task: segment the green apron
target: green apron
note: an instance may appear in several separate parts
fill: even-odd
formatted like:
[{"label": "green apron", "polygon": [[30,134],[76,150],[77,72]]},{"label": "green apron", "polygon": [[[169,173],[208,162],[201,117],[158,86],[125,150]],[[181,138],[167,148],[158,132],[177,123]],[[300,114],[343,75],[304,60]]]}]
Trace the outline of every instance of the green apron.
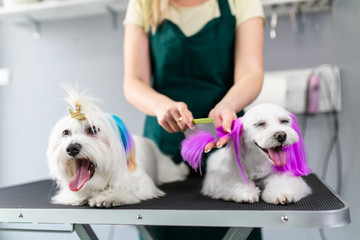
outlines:
[{"label": "green apron", "polygon": [[[195,118],[207,117],[210,111],[224,96],[233,84],[234,80],[234,46],[236,23],[236,19],[231,13],[227,0],[218,0],[221,16],[210,21],[198,32],[192,36],[186,37],[177,25],[166,19],[158,28],[154,34],[149,33],[152,68],[152,87],[157,91],[167,96],[176,101],[180,101],[185,102]],[[177,163],[182,161],[179,151],[180,143],[184,138],[183,132],[171,134],[164,130],[158,123],[156,117],[147,116],[145,123],[144,136],[149,138],[156,142],[160,149],[169,156]]]},{"label": "green apron", "polygon": [[[192,36],[186,37],[177,25],[166,19],[157,29],[155,34],[149,33],[151,57],[152,88],[176,101],[185,102],[195,118],[207,117],[211,109],[222,99],[233,84],[234,80],[234,47],[236,24],[236,19],[231,13],[227,0],[218,0],[221,15],[207,23],[201,30]],[[180,143],[184,138],[183,133],[175,133],[171,134],[164,130],[158,123],[156,117],[147,116],[143,135],[153,140],[163,152],[170,156],[177,163],[182,161],[180,153]],[[222,239],[228,228],[171,227],[149,227],[158,239],[208,239]],[[257,236],[253,239],[261,239]]]}]

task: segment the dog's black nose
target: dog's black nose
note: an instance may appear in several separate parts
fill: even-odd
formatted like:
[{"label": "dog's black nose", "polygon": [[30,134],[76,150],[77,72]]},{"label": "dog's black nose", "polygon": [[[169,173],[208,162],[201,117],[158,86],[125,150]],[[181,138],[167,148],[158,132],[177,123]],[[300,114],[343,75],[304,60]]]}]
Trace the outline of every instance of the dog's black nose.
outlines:
[{"label": "dog's black nose", "polygon": [[74,157],[78,154],[80,153],[82,146],[80,144],[76,143],[71,143],[73,144],[69,144],[66,149],[67,154]]},{"label": "dog's black nose", "polygon": [[281,143],[285,142],[285,141],[287,137],[287,136],[286,132],[282,131],[278,132],[276,132],[274,136],[277,141]]}]

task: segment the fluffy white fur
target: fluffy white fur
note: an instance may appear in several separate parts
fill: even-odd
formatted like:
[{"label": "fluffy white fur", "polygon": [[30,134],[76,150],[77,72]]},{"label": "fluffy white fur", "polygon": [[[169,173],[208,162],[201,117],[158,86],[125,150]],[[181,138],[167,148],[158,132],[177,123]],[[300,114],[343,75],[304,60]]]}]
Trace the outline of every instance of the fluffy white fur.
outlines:
[{"label": "fluffy white fur", "polygon": [[[208,159],[206,174],[201,192],[205,195],[217,199],[221,199],[238,202],[247,202],[251,203],[259,201],[260,196],[265,202],[275,204],[285,204],[297,201],[311,193],[311,190],[301,177],[293,176],[287,173],[276,173],[273,169],[274,162],[270,159],[269,155],[259,148],[268,149],[283,145],[290,145],[298,141],[299,137],[296,132],[291,128],[292,120],[287,111],[277,105],[269,104],[260,104],[250,109],[243,117],[243,130],[241,151],[242,167],[245,173],[249,183],[245,183],[239,170],[237,161],[234,152],[234,145],[221,149],[211,154]],[[277,141],[275,135],[280,132],[286,135],[286,140],[281,143]]]},{"label": "fluffy white fur", "polygon": [[[129,156],[125,152],[116,124],[110,115],[101,111],[96,104],[96,99],[87,96],[85,92],[80,93],[70,87],[67,90],[68,94],[67,101],[74,109],[76,105],[81,106],[81,112],[85,114],[87,120],[78,120],[73,118],[68,114],[57,122],[50,135],[49,143],[47,151],[47,160],[51,176],[57,183],[60,191],[51,199],[53,203],[69,205],[80,205],[87,204],[91,206],[106,207],[137,203],[143,200],[164,196],[164,192],[158,189],[156,185],[174,181],[184,180],[190,171],[184,163],[178,165],[174,164],[172,160],[161,152],[153,142],[142,137],[133,136],[135,148],[136,163],[127,164]],[[70,190],[69,183],[76,170],[76,159],[86,159],[91,162],[89,166],[94,172],[89,180],[77,191]],[[71,144],[77,144],[81,145],[80,153],[69,155],[68,150]],[[90,130],[95,129],[95,133]]]}]

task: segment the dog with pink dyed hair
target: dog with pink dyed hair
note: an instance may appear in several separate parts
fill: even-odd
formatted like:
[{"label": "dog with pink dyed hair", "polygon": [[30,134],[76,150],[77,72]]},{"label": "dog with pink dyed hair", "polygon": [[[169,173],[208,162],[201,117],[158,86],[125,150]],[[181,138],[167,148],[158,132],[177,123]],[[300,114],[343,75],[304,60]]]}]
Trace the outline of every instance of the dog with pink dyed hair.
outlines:
[{"label": "dog with pink dyed hair", "polygon": [[[207,161],[206,172],[201,193],[212,198],[238,202],[258,203],[260,196],[264,202],[275,204],[286,204],[298,201],[311,193],[311,189],[301,177],[312,172],[306,163],[306,156],[305,147],[298,128],[295,116],[284,109],[274,104],[264,103],[255,106],[248,110],[244,116],[235,120],[230,133],[223,132],[222,127],[217,128],[217,133],[220,138],[225,136],[232,137],[227,147],[211,153]],[[200,169],[204,147],[215,139],[207,132],[198,132],[188,136],[182,143],[182,157],[195,169]]]}]

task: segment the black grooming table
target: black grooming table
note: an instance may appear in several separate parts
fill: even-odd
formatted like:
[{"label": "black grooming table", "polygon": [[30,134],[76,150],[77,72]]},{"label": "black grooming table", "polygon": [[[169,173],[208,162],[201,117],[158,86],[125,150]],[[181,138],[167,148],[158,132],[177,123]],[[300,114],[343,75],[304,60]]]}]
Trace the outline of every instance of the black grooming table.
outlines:
[{"label": "black grooming table", "polygon": [[[56,185],[50,180],[37,182],[0,189],[0,222],[15,223],[66,223],[85,226],[82,230],[86,231],[87,224],[121,224],[142,226],[151,225],[184,226],[198,226],[231,227],[234,231],[239,228],[268,227],[294,227],[317,228],[339,227],[350,223],[350,217],[349,206],[342,199],[319,180],[315,174],[303,178],[313,190],[312,194],[296,203],[285,205],[274,205],[261,202],[249,204],[237,203],[211,199],[200,194],[201,184],[201,178],[192,177],[183,182],[170,183],[159,187],[166,192],[166,196],[132,205],[110,208],[92,208],[88,206],[68,206],[51,204],[50,200],[56,191]],[[94,239],[83,237],[78,235],[83,239]]]}]

